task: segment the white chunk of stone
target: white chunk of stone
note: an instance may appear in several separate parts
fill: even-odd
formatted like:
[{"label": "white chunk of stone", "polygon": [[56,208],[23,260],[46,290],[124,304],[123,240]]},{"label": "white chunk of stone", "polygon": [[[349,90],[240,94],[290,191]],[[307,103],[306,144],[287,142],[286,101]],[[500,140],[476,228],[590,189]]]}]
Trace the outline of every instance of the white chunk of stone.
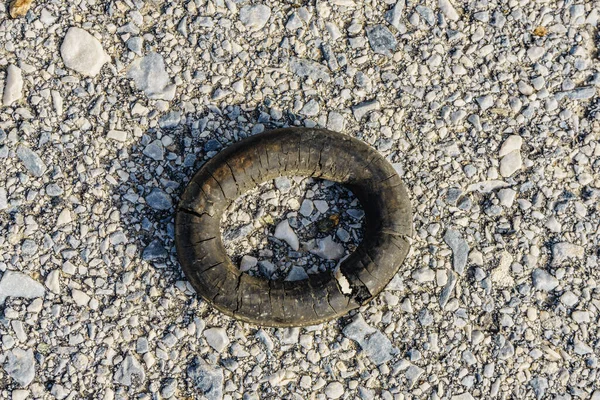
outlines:
[{"label": "white chunk of stone", "polygon": [[559,284],[559,280],[546,271],[538,268],[533,271],[532,276],[533,284],[536,289],[544,291],[551,291],[556,288]]},{"label": "white chunk of stone", "polygon": [[174,99],[176,86],[169,84],[170,79],[167,73],[163,57],[159,54],[154,52],[133,61],[128,70],[127,77],[133,79],[134,83],[138,90],[142,91],[151,99],[160,99],[169,101]]},{"label": "white chunk of stone", "polygon": [[506,189],[502,189],[498,192],[498,196],[501,205],[507,207],[511,207],[513,204],[516,195],[516,191],[512,189],[508,188]]},{"label": "white chunk of stone", "polygon": [[66,208],[62,210],[57,219],[56,226],[62,226],[68,224],[72,222],[72,218],[71,213],[69,209]]},{"label": "white chunk of stone", "polygon": [[545,51],[546,50],[542,47],[538,46],[531,46],[527,51],[527,55],[532,62],[534,62],[538,60],[544,55]]},{"label": "white chunk of stone", "polygon": [[440,9],[447,19],[454,21],[458,20],[459,16],[456,10],[450,1],[451,0],[439,0],[438,3]]},{"label": "white chunk of stone", "polygon": [[363,351],[375,365],[381,365],[392,359],[394,355],[398,353],[398,349],[394,348],[390,340],[381,332],[367,324],[361,314],[357,314],[354,318],[352,322],[344,327],[343,332],[344,336],[357,342]]},{"label": "white chunk of stone", "polygon": [[4,365],[4,369],[8,375],[16,381],[22,388],[27,386],[35,379],[35,361],[32,349],[24,350],[19,348],[15,348],[6,353],[6,360]]},{"label": "white chunk of stone", "polygon": [[132,354],[128,354],[121,363],[118,368],[113,377],[115,382],[125,386],[134,387],[139,387],[143,385],[146,377],[144,369],[136,357]]},{"label": "white chunk of stone", "polygon": [[219,353],[226,349],[230,342],[225,329],[223,328],[211,328],[204,331],[204,336],[208,344],[215,350]]},{"label": "white chunk of stone", "polygon": [[72,297],[75,303],[79,306],[87,306],[90,300],[90,296],[86,294],[86,293],[82,291],[77,289],[73,289],[72,292]]},{"label": "white chunk of stone", "polygon": [[499,157],[503,157],[512,152],[516,150],[520,150],[522,146],[522,140],[521,136],[517,135],[511,135],[504,141],[499,151]]},{"label": "white chunk of stone", "polygon": [[307,199],[304,199],[302,203],[301,207],[299,211],[303,216],[308,217],[311,215],[314,210],[314,205],[312,201]]},{"label": "white chunk of stone", "polygon": [[0,305],[3,305],[7,297],[17,297],[31,299],[44,296],[45,290],[42,284],[23,273],[9,270],[4,273],[0,282]]},{"label": "white chunk of stone", "polygon": [[7,72],[3,94],[3,106],[10,106],[16,101],[22,98],[23,94],[23,81],[21,69],[14,65],[8,65]]},{"label": "white chunk of stone", "polygon": [[56,294],[60,294],[60,270],[57,269],[52,271],[47,275],[45,282],[45,285],[51,292]]},{"label": "white chunk of stone", "polygon": [[571,307],[575,305],[579,302],[579,298],[576,294],[571,291],[568,291],[564,293],[563,294],[560,298],[561,303],[568,307]]},{"label": "white chunk of stone", "polygon": [[513,261],[513,256],[509,253],[507,251],[503,251],[500,257],[499,265],[491,272],[490,277],[493,282],[500,287],[510,287],[514,285],[514,280],[511,275],[510,271],[510,267]]},{"label": "white chunk of stone", "polygon": [[0,210],[3,210],[7,208],[8,207],[8,203],[7,192],[5,188],[0,188]]},{"label": "white chunk of stone", "polygon": [[484,111],[488,109],[493,106],[494,102],[494,99],[492,95],[484,95],[486,96],[481,96],[476,98],[476,100],[482,111]]},{"label": "white chunk of stone", "polygon": [[385,18],[387,22],[395,28],[399,30],[401,27],[401,19],[404,15],[404,11],[406,0],[398,0],[392,8],[385,14]]},{"label": "white chunk of stone", "polygon": [[252,31],[260,30],[265,26],[271,15],[271,10],[268,6],[261,4],[255,5],[247,5],[241,8],[239,14],[240,20],[245,27]]},{"label": "white chunk of stone", "polygon": [[76,71],[86,76],[93,77],[99,74],[102,67],[106,62],[110,61],[110,57],[106,54],[100,42],[93,36],[83,29],[76,27],[71,27],[67,32],[60,49],[61,56],[66,67]]},{"label": "white chunk of stone", "polygon": [[565,261],[571,259],[581,259],[584,257],[585,251],[584,247],[570,243],[566,242],[561,242],[553,245],[552,250],[552,265],[560,265]]},{"label": "white chunk of stone", "polygon": [[298,251],[299,247],[299,242],[298,238],[296,234],[290,226],[287,219],[280,222],[277,226],[275,230],[274,236],[278,239],[285,241],[294,251]]},{"label": "white chunk of stone", "polygon": [[500,174],[504,177],[509,177],[511,176],[522,167],[522,160],[521,155],[519,150],[515,150],[503,157],[500,163]]},{"label": "white chunk of stone", "polygon": [[107,137],[110,139],[121,142],[125,142],[127,139],[127,132],[125,131],[115,130],[111,130],[107,132]]},{"label": "white chunk of stone", "polygon": [[326,388],[325,389],[325,395],[326,395],[328,399],[339,399],[344,393],[344,389],[343,385],[339,382],[333,382],[329,384],[328,384]]},{"label": "white chunk of stone", "polygon": [[325,213],[329,208],[329,204],[324,200],[316,200],[312,202],[314,203],[314,205],[319,212],[321,213]]}]

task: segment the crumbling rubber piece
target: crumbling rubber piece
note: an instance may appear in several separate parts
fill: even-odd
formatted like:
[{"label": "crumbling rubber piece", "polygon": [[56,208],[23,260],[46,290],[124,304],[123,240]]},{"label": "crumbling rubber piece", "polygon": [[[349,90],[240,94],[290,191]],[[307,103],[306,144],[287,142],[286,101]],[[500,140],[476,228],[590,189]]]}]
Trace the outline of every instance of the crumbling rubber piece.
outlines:
[{"label": "crumbling rubber piece", "polygon": [[[175,238],[178,256],[184,272],[198,294],[225,314],[241,320],[259,325],[284,327],[314,325],[340,316],[368,302],[384,289],[397,272],[408,252],[410,246],[407,239],[412,235],[412,215],[409,197],[401,180],[391,165],[375,150],[360,140],[328,130],[301,128],[286,128],[271,131],[249,137],[223,150],[200,168],[186,188],[177,209]],[[353,253],[340,264],[338,274],[330,271],[310,276],[305,280],[291,282],[262,279],[240,272],[227,255],[221,238],[220,223],[223,214],[233,201],[247,191],[264,182],[280,176],[309,176],[335,181],[347,187],[356,195],[364,209],[366,218],[364,239]]]}]

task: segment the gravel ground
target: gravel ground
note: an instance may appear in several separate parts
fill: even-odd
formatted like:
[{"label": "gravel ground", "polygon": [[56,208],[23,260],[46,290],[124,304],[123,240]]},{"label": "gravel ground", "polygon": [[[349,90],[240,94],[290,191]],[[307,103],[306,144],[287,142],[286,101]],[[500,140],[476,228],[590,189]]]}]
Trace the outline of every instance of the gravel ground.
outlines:
[{"label": "gravel ground", "polygon": [[[76,399],[301,399],[510,398],[599,399],[600,313],[599,223],[600,173],[600,60],[598,55],[600,6],[598,1],[351,0],[273,1],[200,0],[177,2],[126,0],[37,1],[24,17],[11,20],[7,2],[0,3],[0,311],[0,399]],[[179,194],[196,169],[228,144],[264,130],[284,126],[326,127],[365,140],[390,160],[407,183],[415,213],[412,251],[391,286],[367,306],[339,320],[303,329],[262,329],[227,318],[198,299],[177,264],[173,241],[173,213]],[[254,223],[238,245],[228,246],[233,257],[254,256],[277,267],[292,268],[284,258],[298,246],[300,260],[311,260],[326,268],[360,239],[360,220],[351,221],[352,201],[336,203],[340,189],[316,182],[304,186],[297,181],[291,196],[275,181],[248,195],[257,202],[232,211],[227,232],[235,232],[248,214]],[[337,216],[352,240],[303,229],[320,220],[317,214]],[[335,209],[304,216],[291,199],[311,199],[309,191]],[[272,205],[260,222],[250,213],[261,201]]]}]

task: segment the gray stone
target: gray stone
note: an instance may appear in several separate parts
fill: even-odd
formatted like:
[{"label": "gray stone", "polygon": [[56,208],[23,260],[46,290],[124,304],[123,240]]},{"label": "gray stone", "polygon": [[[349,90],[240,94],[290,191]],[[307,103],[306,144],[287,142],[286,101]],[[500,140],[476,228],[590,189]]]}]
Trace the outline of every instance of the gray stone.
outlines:
[{"label": "gray stone", "polygon": [[421,368],[417,366],[413,365],[412,365],[406,370],[405,375],[406,379],[407,378],[408,383],[408,387],[411,388],[417,383],[420,377],[425,371]]},{"label": "gray stone", "polygon": [[294,251],[298,251],[299,247],[299,242],[298,238],[296,234],[290,226],[287,219],[280,222],[277,226],[274,233],[275,237],[286,242]]},{"label": "gray stone", "polygon": [[364,116],[373,111],[380,109],[380,103],[376,99],[371,101],[366,101],[358,104],[352,107],[353,114],[356,120],[360,122]]},{"label": "gray stone", "polygon": [[304,199],[301,205],[299,212],[302,216],[308,217],[313,213],[314,209],[314,205],[312,201],[308,199]]},{"label": "gray stone", "polygon": [[172,205],[172,201],[171,196],[159,188],[154,188],[151,193],[147,195],[145,199],[148,205],[153,208],[157,210],[167,210],[171,209]]},{"label": "gray stone", "polygon": [[269,19],[271,15],[271,10],[268,6],[261,4],[255,5],[247,5],[242,7],[239,14],[240,20],[245,27],[252,31],[260,30],[265,26]]},{"label": "gray stone", "polygon": [[327,129],[338,132],[343,132],[345,128],[345,119],[343,115],[337,112],[333,111],[332,111],[328,113],[327,125]]},{"label": "gray stone", "polygon": [[50,183],[52,184],[47,185],[45,190],[47,195],[51,197],[56,197],[61,196],[64,192],[64,190],[59,185],[55,183]]},{"label": "gray stone", "polygon": [[83,29],[76,27],[71,27],[68,31],[60,48],[61,56],[66,67],[74,70],[86,76],[93,77],[99,73],[103,65],[110,60],[109,56],[105,53],[100,42],[93,36]]},{"label": "gray stone", "polygon": [[179,111],[171,111],[164,115],[159,119],[159,126],[163,129],[169,129],[177,127],[180,123],[181,121],[182,113]]},{"label": "gray stone", "polygon": [[200,358],[196,357],[193,363],[187,370],[188,376],[195,387],[207,400],[222,400],[223,396],[223,384],[224,378],[222,369],[210,365]]},{"label": "gray stone", "polygon": [[431,26],[435,25],[436,19],[435,20],[435,15],[432,9],[429,7],[421,5],[416,5],[415,9],[427,23]]},{"label": "gray stone", "polygon": [[304,115],[309,117],[318,115],[320,111],[320,107],[319,103],[315,99],[311,99],[306,103],[300,111],[300,114]]},{"label": "gray stone", "polygon": [[375,53],[382,54],[387,56],[391,56],[396,49],[397,45],[397,40],[387,27],[383,25],[376,25],[367,28],[367,36],[371,47]]},{"label": "gray stone", "polygon": [[532,273],[532,278],[534,287],[539,290],[546,291],[551,291],[556,288],[559,284],[559,280],[546,271],[539,268],[536,268]]},{"label": "gray stone", "polygon": [[168,378],[164,383],[160,393],[163,398],[168,398],[173,397],[177,389],[177,380],[172,378]]},{"label": "gray stone", "polygon": [[0,210],[3,210],[9,207],[8,206],[7,192],[5,188],[0,188]]},{"label": "gray stone", "polygon": [[339,399],[344,393],[344,386],[339,382],[333,382],[329,384],[328,384],[325,389],[325,395],[326,395],[328,399]]},{"label": "gray stone", "polygon": [[30,239],[25,239],[27,240],[24,240],[21,246],[21,250],[22,254],[27,255],[32,255],[36,253],[38,248],[37,244],[34,240]]},{"label": "gray stone", "polygon": [[458,20],[459,16],[456,10],[450,1],[451,0],[439,0],[438,3],[440,9],[447,19],[454,21]]},{"label": "gray stone", "polygon": [[567,94],[570,99],[577,100],[584,100],[589,99],[595,96],[596,92],[596,88],[592,86],[588,86],[586,87],[580,87],[572,90],[567,93]]},{"label": "gray stone", "polygon": [[543,398],[545,393],[549,386],[547,378],[543,377],[536,377],[530,381],[530,384],[533,389],[537,399],[541,399]]},{"label": "gray stone", "polygon": [[465,239],[463,239],[459,232],[448,228],[444,236],[444,240],[448,246],[452,249],[453,255],[453,267],[456,272],[461,275],[463,275],[466,264],[470,248]]},{"label": "gray stone", "polygon": [[135,356],[131,354],[128,354],[121,363],[115,373],[113,378],[115,382],[125,386],[140,388],[144,385],[146,378],[144,369]]},{"label": "gray stone", "polygon": [[225,329],[223,328],[211,328],[204,331],[204,336],[208,344],[219,353],[226,349],[230,342]]},{"label": "gray stone", "polygon": [[275,187],[283,194],[288,193],[291,187],[291,182],[289,178],[287,177],[276,177],[274,181]]},{"label": "gray stone", "polygon": [[248,255],[244,255],[241,260],[240,265],[240,271],[244,272],[249,270],[256,266],[258,264],[258,260],[254,257]]},{"label": "gray stone", "polygon": [[142,254],[142,259],[146,261],[151,261],[159,259],[164,259],[168,256],[168,252],[164,247],[162,241],[158,239],[155,239],[145,248]]},{"label": "gray stone", "polygon": [[330,76],[327,67],[323,65],[310,60],[295,58],[290,59],[290,70],[295,74],[300,77],[308,77],[315,82],[321,80],[324,82],[330,82]]},{"label": "gray stone", "polygon": [[157,161],[165,160],[164,159],[164,150],[162,142],[159,140],[154,140],[145,147],[143,151],[143,154]]},{"label": "gray stone", "polygon": [[523,141],[521,136],[517,135],[511,135],[504,141],[499,151],[499,157],[503,157],[512,152],[516,150],[520,150],[522,146]]},{"label": "gray stone", "polygon": [[391,360],[394,355],[399,351],[393,347],[389,339],[382,333],[374,328],[370,327],[365,321],[361,314],[357,314],[354,318],[352,322],[343,329],[343,335],[357,342],[365,353],[374,364],[379,365]]},{"label": "gray stone", "polygon": [[293,266],[285,280],[288,281],[298,281],[308,279],[309,277],[305,269],[299,266]]},{"label": "gray stone", "polygon": [[7,69],[7,73],[3,93],[3,97],[2,101],[4,106],[10,106],[16,101],[23,97],[23,81],[21,69],[14,65],[9,65]]},{"label": "gray stone", "polygon": [[581,246],[566,242],[561,242],[559,243],[555,243],[552,247],[552,265],[556,266],[561,264],[565,261],[571,259],[582,259],[585,254],[585,248]]},{"label": "gray stone", "polygon": [[405,7],[405,0],[398,0],[392,8],[392,9],[385,13],[385,17],[386,21],[392,26],[398,30],[400,30],[401,26],[401,22],[400,21],[403,16],[403,12]]},{"label": "gray stone", "polygon": [[40,283],[33,279],[23,273],[9,270],[4,273],[0,282],[0,305],[3,305],[7,297],[16,297],[30,299],[44,296],[45,292],[44,286]]},{"label": "gray stone", "polygon": [[35,377],[35,361],[32,349],[25,350],[18,348],[14,348],[6,353],[7,357],[4,365],[4,369],[9,376],[14,379],[17,383],[23,387],[27,386],[32,382]]},{"label": "gray stone", "polygon": [[334,241],[333,237],[330,235],[324,238],[314,239],[308,242],[306,247],[309,252],[318,256],[324,259],[331,260],[337,260],[341,258],[344,254],[344,249],[343,245]]},{"label": "gray stone", "polygon": [[162,56],[153,52],[144,57],[136,59],[131,65],[128,70],[127,77],[133,79],[137,89],[143,91],[150,99],[160,99],[169,101],[173,99],[175,95],[175,85],[169,84],[170,79],[166,71],[164,60]]},{"label": "gray stone", "polygon": [[37,153],[25,146],[21,145],[18,148],[16,153],[18,157],[24,165],[28,172],[35,177],[39,177],[43,176],[47,168],[47,167]]},{"label": "gray stone", "polygon": [[447,303],[453,291],[456,284],[457,278],[456,274],[451,271],[447,271],[448,279],[446,284],[442,290],[440,295],[439,302],[441,308],[443,309]]},{"label": "gray stone", "polygon": [[142,55],[143,42],[143,38],[138,36],[135,36],[128,39],[126,45],[127,43],[127,48],[138,55]]}]

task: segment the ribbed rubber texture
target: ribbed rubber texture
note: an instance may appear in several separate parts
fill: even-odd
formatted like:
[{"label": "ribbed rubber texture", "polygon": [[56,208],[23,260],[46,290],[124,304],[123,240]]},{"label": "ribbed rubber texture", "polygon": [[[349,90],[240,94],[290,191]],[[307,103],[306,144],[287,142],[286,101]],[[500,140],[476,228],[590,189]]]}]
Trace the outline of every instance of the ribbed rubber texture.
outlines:
[{"label": "ribbed rubber texture", "polygon": [[[410,202],[404,185],[392,166],[375,150],[361,141],[339,133],[321,129],[287,128],[270,131],[249,137],[225,149],[200,168],[185,190],[177,209],[175,236],[178,256],[184,272],[194,288],[204,299],[229,316],[258,325],[283,327],[314,325],[340,316],[366,303],[383,290],[399,269],[409,250],[407,238],[412,235],[412,216]],[[365,211],[366,218],[364,239],[354,252],[340,265],[340,271],[350,284],[352,293],[344,294],[333,272],[319,273],[301,281],[274,281],[253,277],[240,271],[227,256],[221,237],[220,222],[224,212],[236,198],[260,184],[280,176],[310,176],[334,181],[344,185],[356,195]]]}]

